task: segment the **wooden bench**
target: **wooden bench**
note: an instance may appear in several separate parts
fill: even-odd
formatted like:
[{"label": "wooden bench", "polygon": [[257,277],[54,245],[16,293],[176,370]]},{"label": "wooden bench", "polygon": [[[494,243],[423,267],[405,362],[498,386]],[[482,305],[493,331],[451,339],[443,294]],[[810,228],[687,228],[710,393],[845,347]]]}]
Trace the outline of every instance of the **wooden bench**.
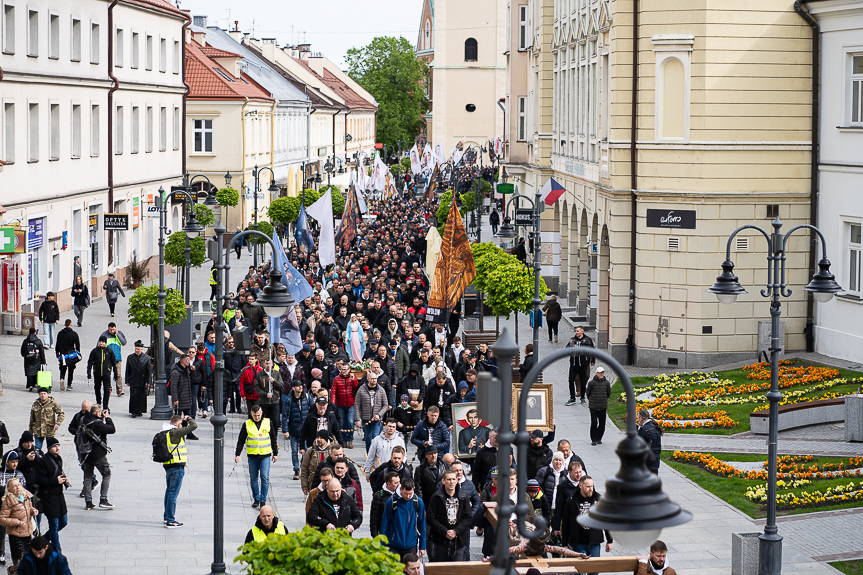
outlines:
[{"label": "wooden bench", "polygon": [[[845,422],[845,398],[836,398],[778,406],[778,431],[813,425],[834,422]],[[767,435],[769,430],[769,409],[763,409],[750,413],[750,420],[751,431],[756,434]]]}]

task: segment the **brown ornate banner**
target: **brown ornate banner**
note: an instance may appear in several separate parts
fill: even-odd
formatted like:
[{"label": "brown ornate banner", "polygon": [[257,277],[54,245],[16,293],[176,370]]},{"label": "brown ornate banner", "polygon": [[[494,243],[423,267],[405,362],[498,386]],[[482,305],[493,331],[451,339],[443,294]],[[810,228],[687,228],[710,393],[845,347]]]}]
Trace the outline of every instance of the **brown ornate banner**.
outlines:
[{"label": "brown ornate banner", "polygon": [[458,300],[476,276],[475,264],[462,218],[453,199],[447,219],[438,261],[434,273],[433,287],[430,294],[426,317],[426,322],[446,323],[449,314],[456,305]]}]

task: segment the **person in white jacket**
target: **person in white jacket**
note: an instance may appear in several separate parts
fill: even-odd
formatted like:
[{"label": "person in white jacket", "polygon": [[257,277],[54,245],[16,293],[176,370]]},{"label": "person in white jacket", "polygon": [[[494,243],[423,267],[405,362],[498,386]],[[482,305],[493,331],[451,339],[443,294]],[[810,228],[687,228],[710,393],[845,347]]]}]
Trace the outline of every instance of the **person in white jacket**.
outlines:
[{"label": "person in white jacket", "polygon": [[377,437],[373,438],[367,456],[364,468],[367,477],[369,476],[373,468],[379,466],[381,463],[390,461],[392,451],[395,446],[406,447],[403,437],[397,431],[397,422],[393,417],[386,420],[384,429]]}]

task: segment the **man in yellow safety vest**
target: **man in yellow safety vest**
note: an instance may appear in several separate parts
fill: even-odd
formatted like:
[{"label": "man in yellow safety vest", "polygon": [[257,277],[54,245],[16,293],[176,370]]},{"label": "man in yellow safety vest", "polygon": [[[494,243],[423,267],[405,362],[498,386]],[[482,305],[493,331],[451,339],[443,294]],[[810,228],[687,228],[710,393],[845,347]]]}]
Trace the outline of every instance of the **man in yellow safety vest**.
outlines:
[{"label": "man in yellow safety vest", "polygon": [[285,535],[287,531],[284,525],[274,514],[274,509],[265,504],[260,510],[260,514],[255,524],[248,532],[244,543],[257,542],[265,540],[269,534]]},{"label": "man in yellow safety vest", "polygon": [[191,434],[197,427],[196,421],[187,416],[173,415],[168,423],[164,423],[161,431],[166,431],[166,438],[168,450],[171,454],[171,459],[163,463],[166,474],[166,492],[164,502],[164,512],[163,519],[166,528],[178,528],[184,525],[175,519],[177,497],[182,485],[187,459],[187,450],[185,442],[185,437]]},{"label": "man in yellow safety vest", "polygon": [[271,425],[271,419],[263,417],[263,412],[260,406],[256,405],[251,408],[250,417],[241,428],[238,437],[235,453],[235,463],[239,463],[243,447],[246,449],[253,500],[252,508],[262,508],[265,504],[268,495],[270,463],[276,463],[278,454],[277,429]]}]

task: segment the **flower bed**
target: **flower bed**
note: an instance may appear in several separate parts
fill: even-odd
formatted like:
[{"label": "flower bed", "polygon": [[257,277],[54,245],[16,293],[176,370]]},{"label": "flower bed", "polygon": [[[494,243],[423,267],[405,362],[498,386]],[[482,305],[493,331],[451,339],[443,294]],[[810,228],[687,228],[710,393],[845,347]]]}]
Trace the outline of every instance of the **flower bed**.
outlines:
[{"label": "flower bed", "polygon": [[[749,413],[761,409],[767,401],[766,394],[770,387],[770,366],[766,363],[758,363],[735,370],[720,373],[702,372],[663,374],[650,379],[648,384],[637,387],[637,394],[644,399],[638,401],[638,408],[650,409],[653,419],[665,430],[675,431],[718,432],[724,434],[749,430]],[[789,360],[781,360],[779,368],[778,387],[784,391],[781,405],[824,399],[840,398],[855,391],[863,380],[858,373],[829,367],[797,364]],[[610,415],[617,418],[623,417],[623,409],[612,406]],[[626,401],[621,393],[619,405]]]},{"label": "flower bed", "polygon": [[[777,508],[789,510],[804,510],[808,508],[830,506],[845,506],[863,501],[863,483],[853,481],[863,477],[863,457],[854,457],[837,461],[819,462],[812,455],[779,456],[777,468]],[[742,469],[718,457],[728,457],[733,459],[733,455],[724,454],[716,455],[708,453],[675,451],[671,456],[672,460],[703,470],[714,476],[726,478],[742,491],[743,497],[750,502],[760,505],[767,502],[768,492],[766,483],[749,484],[748,481],[767,481],[767,461],[763,462],[760,469]],[[728,494],[726,489],[716,494],[728,500]]]}]

